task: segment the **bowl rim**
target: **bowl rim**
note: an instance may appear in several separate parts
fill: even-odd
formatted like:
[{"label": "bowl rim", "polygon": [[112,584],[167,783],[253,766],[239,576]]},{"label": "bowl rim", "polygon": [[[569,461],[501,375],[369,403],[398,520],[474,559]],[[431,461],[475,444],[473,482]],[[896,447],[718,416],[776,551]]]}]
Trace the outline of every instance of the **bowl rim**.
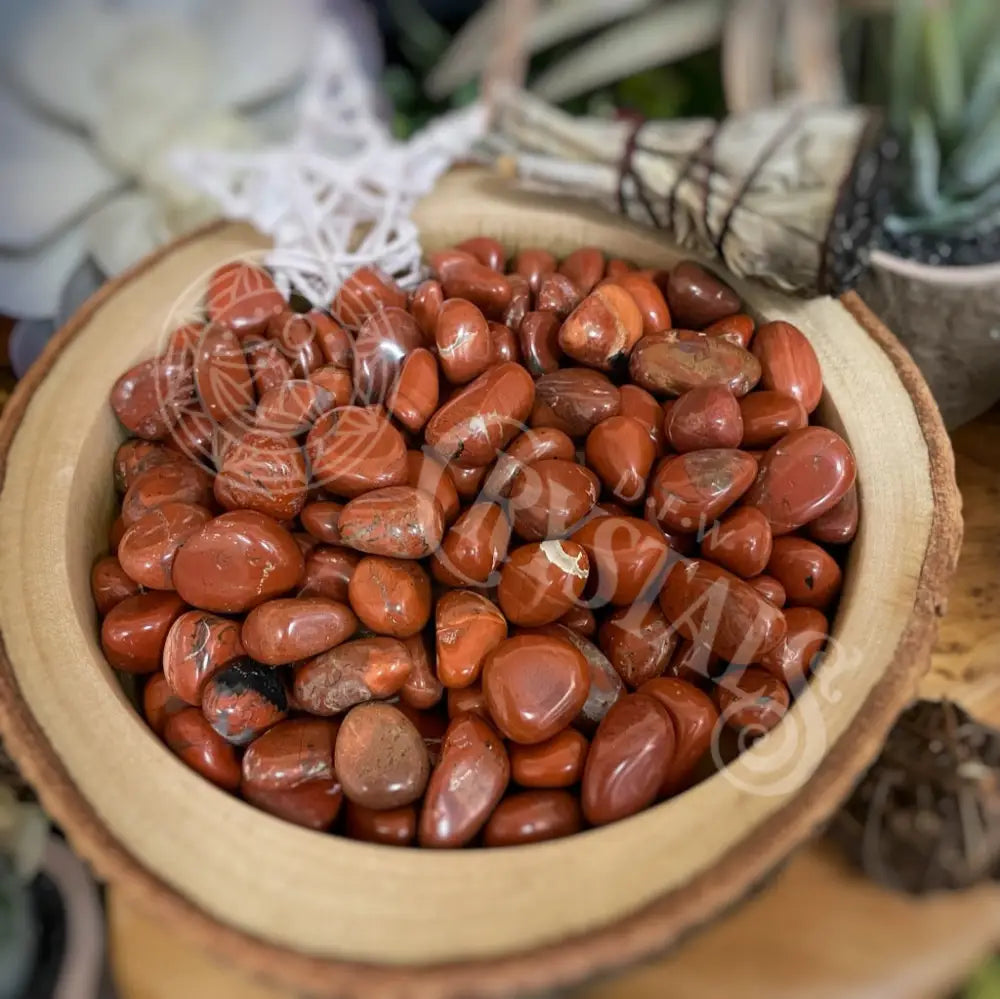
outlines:
[{"label": "bowl rim", "polygon": [[[129,899],[189,934],[192,940],[257,973],[318,995],[357,995],[403,991],[414,996],[501,995],[569,985],[597,972],[607,972],[660,951],[683,931],[704,922],[735,896],[743,896],[829,815],[831,800],[844,800],[858,774],[876,755],[886,731],[913,694],[915,678],[925,668],[944,603],[943,595],[956,563],[961,536],[960,498],[954,478],[954,457],[935,402],[908,352],[853,292],[839,299],[846,310],[886,354],[912,401],[928,453],[931,474],[932,520],[912,611],[891,662],[846,731],[826,753],[806,785],[786,804],[762,822],[709,869],[625,918],[572,938],[513,955],[443,965],[391,966],[330,959],[294,952],[217,920],[146,867],[112,834],[74,783],[22,695],[0,633],[0,732],[11,755],[38,792],[41,803],[100,877],[119,885]],[[57,334],[16,387],[0,420],[0,488],[6,476],[8,452],[33,395],[59,356],[109,296],[177,248],[204,238],[232,223],[215,222],[169,244],[102,287]]]}]

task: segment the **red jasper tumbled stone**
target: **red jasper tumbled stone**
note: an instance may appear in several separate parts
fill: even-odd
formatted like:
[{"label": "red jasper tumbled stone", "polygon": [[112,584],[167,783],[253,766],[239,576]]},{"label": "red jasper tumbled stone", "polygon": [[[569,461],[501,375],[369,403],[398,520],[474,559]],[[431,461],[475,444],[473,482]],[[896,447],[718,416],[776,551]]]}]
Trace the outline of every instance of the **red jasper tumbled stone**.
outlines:
[{"label": "red jasper tumbled stone", "polygon": [[113,384],[109,402],[128,438],[117,446],[111,469],[120,505],[90,579],[106,659],[115,669],[144,675],[141,707],[148,724],[186,765],[253,807],[305,828],[386,847],[509,847],[551,840],[624,818],[688,789],[775,727],[822,666],[863,495],[849,442],[822,424],[823,368],[806,335],[786,320],[754,317],[722,278],[694,261],[644,270],[595,246],[580,246],[561,259],[543,247],[512,249],[488,233],[428,254],[426,279],[411,286],[368,264],[345,276],[327,302],[286,301],[275,275],[245,261],[230,263],[212,273],[201,315],[169,332],[159,356],[138,361]]}]

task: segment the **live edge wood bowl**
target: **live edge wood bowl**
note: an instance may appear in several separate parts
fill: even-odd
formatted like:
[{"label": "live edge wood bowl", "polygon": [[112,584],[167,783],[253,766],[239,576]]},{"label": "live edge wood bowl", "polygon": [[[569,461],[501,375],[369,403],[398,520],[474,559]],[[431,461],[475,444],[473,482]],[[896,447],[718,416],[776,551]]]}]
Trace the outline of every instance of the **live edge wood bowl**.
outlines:
[{"label": "live edge wood bowl", "polygon": [[[113,503],[110,457],[122,434],[106,401],[116,374],[153,351],[179,301],[194,302],[214,266],[265,247],[263,239],[242,225],[217,224],[170,245],[106,286],[77,313],[19,385],[0,423],[0,630],[0,727],[6,744],[50,812],[98,875],[214,953],[311,996],[409,996],[506,995],[566,985],[658,952],[741,897],[831,815],[874,755],[925,668],[958,550],[962,524],[950,446],[931,396],[907,353],[856,297],[797,301],[750,284],[733,283],[757,318],[787,318],[805,331],[820,357],[826,388],[818,418],[847,437],[857,457],[862,515],[835,624],[833,649],[810,688],[782,723],[729,767],[682,795],[627,820],[561,841],[503,850],[423,851],[375,846],[310,832],[275,819],[215,789],[174,758],[150,732],[101,654],[88,583],[90,565],[103,549]],[[496,236],[511,250],[534,243],[561,253],[587,243],[644,265],[668,265],[679,256],[663,237],[568,203],[502,193],[478,173],[462,172],[446,179],[417,212],[425,246],[432,249],[481,232]]]}]

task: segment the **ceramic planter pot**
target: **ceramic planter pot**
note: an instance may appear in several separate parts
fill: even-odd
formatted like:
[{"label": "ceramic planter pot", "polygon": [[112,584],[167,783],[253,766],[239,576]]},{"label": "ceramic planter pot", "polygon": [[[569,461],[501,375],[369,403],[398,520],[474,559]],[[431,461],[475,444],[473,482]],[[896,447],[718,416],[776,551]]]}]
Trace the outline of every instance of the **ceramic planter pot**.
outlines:
[{"label": "ceramic planter pot", "polygon": [[940,407],[946,424],[950,429],[974,418],[1000,399],[1000,263],[970,267],[942,267],[918,263],[881,251],[873,252],[871,266],[857,289],[862,297],[907,346],[928,383]]}]

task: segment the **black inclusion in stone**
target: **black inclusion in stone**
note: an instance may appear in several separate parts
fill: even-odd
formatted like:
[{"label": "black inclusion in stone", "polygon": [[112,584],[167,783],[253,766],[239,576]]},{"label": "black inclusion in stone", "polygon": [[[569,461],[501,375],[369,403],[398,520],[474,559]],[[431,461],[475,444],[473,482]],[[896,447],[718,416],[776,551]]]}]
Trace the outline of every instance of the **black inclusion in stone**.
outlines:
[{"label": "black inclusion in stone", "polygon": [[249,657],[243,657],[215,676],[212,682],[219,695],[235,698],[242,697],[249,693],[254,693],[280,711],[286,711],[288,707],[287,693],[282,677],[282,671],[262,664]]},{"label": "black inclusion in stone", "polygon": [[247,657],[235,661],[227,668],[211,679],[205,690],[202,700],[202,712],[216,733],[232,745],[244,746],[287,715],[288,700],[283,670],[267,667]]}]

